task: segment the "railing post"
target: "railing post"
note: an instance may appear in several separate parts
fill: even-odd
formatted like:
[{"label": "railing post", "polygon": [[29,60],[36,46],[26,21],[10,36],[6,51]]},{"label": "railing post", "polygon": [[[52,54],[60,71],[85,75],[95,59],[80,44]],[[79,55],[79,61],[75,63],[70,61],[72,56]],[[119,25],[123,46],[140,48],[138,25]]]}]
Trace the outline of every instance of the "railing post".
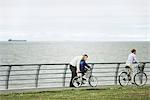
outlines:
[{"label": "railing post", "polygon": [[42,65],[38,65],[36,76],[35,81],[35,87],[37,88],[38,87],[39,75],[40,70],[41,66]]},{"label": "railing post", "polygon": [[145,70],[146,63],[143,63],[143,67],[142,71],[144,72],[144,68]]},{"label": "railing post", "polygon": [[63,77],[63,87],[65,87],[66,74],[68,66],[68,64],[65,64],[64,72]]},{"label": "railing post", "polygon": [[9,82],[11,69],[12,66],[10,66],[12,65],[8,66],[8,69],[6,79],[6,84],[5,85],[7,86],[5,86],[7,90],[9,87]]},{"label": "railing post", "polygon": [[114,82],[116,86],[117,84],[118,72],[119,71],[120,63],[118,63],[116,69],[115,75],[115,79]]},{"label": "railing post", "polygon": [[[144,62],[142,68],[140,68],[141,70],[139,71],[143,73],[145,68],[145,66],[146,62],[145,64]],[[139,77],[140,81],[140,84],[142,84],[142,81],[143,75],[142,73],[141,78],[139,75],[140,79]]]}]

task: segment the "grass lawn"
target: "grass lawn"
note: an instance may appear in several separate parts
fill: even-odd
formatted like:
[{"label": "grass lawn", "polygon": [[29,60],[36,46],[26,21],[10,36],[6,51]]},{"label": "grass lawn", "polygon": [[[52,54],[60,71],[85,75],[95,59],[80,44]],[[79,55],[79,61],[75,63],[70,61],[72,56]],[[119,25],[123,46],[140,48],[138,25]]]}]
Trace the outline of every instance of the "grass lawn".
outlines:
[{"label": "grass lawn", "polygon": [[150,100],[150,86],[140,87],[131,86],[129,87],[115,87],[103,89],[99,88],[94,88],[84,89],[86,88],[80,89],[67,89],[52,91],[43,92],[39,92],[31,93],[33,92],[27,93],[19,93],[5,94],[1,94],[0,96],[0,100]]}]

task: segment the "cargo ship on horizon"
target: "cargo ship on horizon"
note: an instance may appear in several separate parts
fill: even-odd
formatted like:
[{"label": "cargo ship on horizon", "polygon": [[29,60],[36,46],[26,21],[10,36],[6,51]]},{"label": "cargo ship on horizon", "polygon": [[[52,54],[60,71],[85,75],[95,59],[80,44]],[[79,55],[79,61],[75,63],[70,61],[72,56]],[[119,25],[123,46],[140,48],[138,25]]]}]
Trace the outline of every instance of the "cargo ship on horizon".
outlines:
[{"label": "cargo ship on horizon", "polygon": [[8,39],[8,42],[26,42],[28,40],[18,40]]}]

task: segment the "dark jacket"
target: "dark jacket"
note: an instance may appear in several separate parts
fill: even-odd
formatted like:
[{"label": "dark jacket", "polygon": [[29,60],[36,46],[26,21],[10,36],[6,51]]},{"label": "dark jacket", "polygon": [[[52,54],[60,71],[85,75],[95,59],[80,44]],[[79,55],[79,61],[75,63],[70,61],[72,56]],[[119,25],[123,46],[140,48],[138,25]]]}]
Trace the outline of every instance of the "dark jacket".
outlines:
[{"label": "dark jacket", "polygon": [[85,67],[91,68],[90,67],[85,61],[86,60],[81,60],[80,63],[80,71],[82,72],[86,72],[86,68]]}]

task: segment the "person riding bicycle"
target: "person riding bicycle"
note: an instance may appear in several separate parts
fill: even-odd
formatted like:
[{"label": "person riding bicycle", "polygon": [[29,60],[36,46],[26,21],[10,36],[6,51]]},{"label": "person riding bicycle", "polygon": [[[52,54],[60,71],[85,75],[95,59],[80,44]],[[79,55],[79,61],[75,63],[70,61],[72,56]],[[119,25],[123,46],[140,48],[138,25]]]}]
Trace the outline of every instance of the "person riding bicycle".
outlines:
[{"label": "person riding bicycle", "polygon": [[[131,78],[132,78],[132,75],[134,74],[134,67],[133,64],[135,64],[135,63],[139,63],[139,61],[137,60],[137,57],[136,57],[136,49],[132,49],[130,54],[129,54],[126,62],[126,67],[125,68],[129,68],[130,69],[129,74],[131,75]],[[131,79],[131,81],[134,81]],[[133,82],[132,83],[133,83]]]},{"label": "person riding bicycle", "polygon": [[[70,82],[70,87],[74,87],[74,85],[72,83],[73,78],[76,76],[77,76],[77,74],[81,72],[81,73],[84,72],[84,67],[89,65],[86,63],[86,61],[88,57],[88,56],[89,55],[85,54],[81,56],[77,56],[72,59],[70,63],[70,69],[72,74]],[[81,67],[80,68],[80,66],[81,66]]]},{"label": "person riding bicycle", "polygon": [[82,75],[86,75],[85,74],[88,69],[86,67],[90,68],[90,66],[86,63],[85,59],[82,59],[80,62],[80,73],[81,71]]}]

